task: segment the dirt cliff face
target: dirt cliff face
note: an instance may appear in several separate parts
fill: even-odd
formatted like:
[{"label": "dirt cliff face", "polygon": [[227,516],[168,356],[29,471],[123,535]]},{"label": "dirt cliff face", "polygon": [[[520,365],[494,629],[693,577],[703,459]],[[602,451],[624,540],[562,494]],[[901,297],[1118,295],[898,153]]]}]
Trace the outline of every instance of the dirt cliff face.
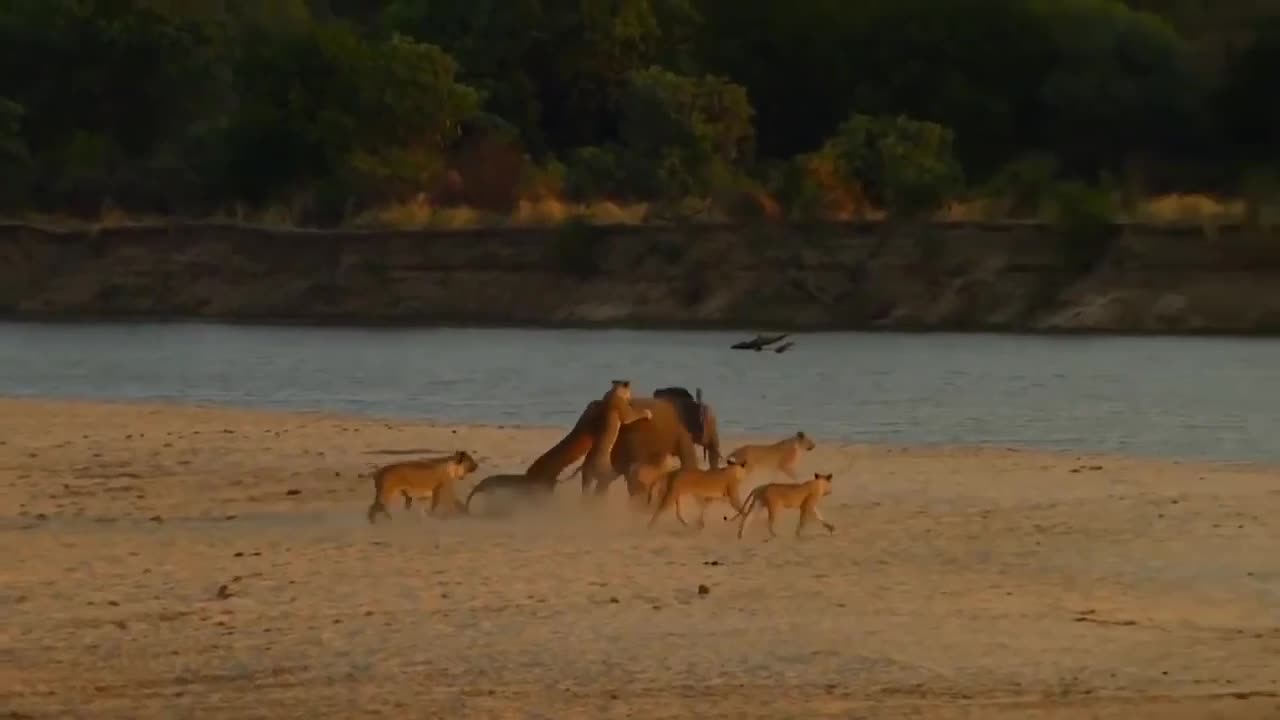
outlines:
[{"label": "dirt cliff face", "polygon": [[1280,330],[1280,238],[1241,228],[1123,226],[1083,239],[1042,224],[965,224],[908,226],[847,224],[602,228],[583,226],[530,230],[483,229],[453,232],[372,232],[288,231],[201,224],[58,232],[18,225],[0,226],[0,313],[19,318],[178,316],[248,320],[666,326],[735,326],[785,329],[836,328],[1274,333]]}]

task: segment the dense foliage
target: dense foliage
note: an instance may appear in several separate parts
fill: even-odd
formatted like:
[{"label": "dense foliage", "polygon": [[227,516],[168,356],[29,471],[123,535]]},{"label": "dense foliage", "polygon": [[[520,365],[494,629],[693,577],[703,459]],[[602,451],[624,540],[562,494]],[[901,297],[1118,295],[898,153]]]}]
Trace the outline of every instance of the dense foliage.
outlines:
[{"label": "dense foliage", "polygon": [[1005,213],[1033,212],[1047,188],[1129,184],[1132,192],[1208,191],[1243,194],[1280,172],[1280,0],[946,0],[318,0],[5,0],[0,15],[0,209],[95,214],[106,203],[133,211],[199,215],[239,208],[286,207],[305,222],[341,222],[366,208],[414,200],[510,211],[521,198],[638,201],[674,209],[694,199],[740,210],[847,216],[873,206],[897,214],[926,214],[959,197],[1000,193]]}]

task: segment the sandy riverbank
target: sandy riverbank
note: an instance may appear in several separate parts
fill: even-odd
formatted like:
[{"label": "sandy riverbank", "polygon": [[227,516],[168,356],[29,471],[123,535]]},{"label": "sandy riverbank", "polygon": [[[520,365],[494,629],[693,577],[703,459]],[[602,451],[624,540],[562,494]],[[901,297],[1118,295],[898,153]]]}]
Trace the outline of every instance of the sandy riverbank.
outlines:
[{"label": "sandy riverbank", "polygon": [[1179,463],[992,449],[902,449],[820,443],[803,468],[836,472],[838,488],[823,510],[839,531],[795,541],[788,515],[781,540],[764,544],[762,523],[741,543],[717,517],[699,537],[670,520],[651,533],[613,497],[608,510],[588,514],[567,484],[553,507],[504,519],[424,520],[396,511],[393,523],[367,526],[368,469],[401,451],[469,449],[480,457],[483,472],[517,471],[557,439],[562,430],[439,426],[331,416],[165,406],[0,400],[0,718],[528,717],[919,718],[1275,718],[1280,706],[1280,470],[1265,467]]}]

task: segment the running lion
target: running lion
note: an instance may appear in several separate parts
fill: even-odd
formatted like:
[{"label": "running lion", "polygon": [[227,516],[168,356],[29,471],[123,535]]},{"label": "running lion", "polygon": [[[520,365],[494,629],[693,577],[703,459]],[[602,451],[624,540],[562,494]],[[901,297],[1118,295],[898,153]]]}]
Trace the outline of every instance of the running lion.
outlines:
[{"label": "running lion", "polygon": [[751,491],[737,515],[725,519],[730,521],[741,517],[737,538],[742,539],[747,522],[754,510],[763,505],[767,511],[770,538],[776,537],[775,520],[782,510],[799,508],[801,513],[796,529],[796,537],[800,537],[802,530],[810,519],[818,520],[831,534],[835,529],[834,525],[823,518],[818,509],[818,502],[831,492],[833,474],[814,473],[813,479],[800,483],[771,483],[758,486]]},{"label": "running lion", "polygon": [[386,505],[398,496],[403,496],[407,510],[415,498],[431,497],[430,513],[434,514],[439,506],[447,500],[455,511],[466,514],[468,509],[454,495],[454,483],[478,469],[478,464],[468,452],[460,450],[446,456],[424,460],[403,461],[386,465],[377,469],[373,476],[375,496],[367,512],[368,521],[374,524],[379,514],[391,518]]}]

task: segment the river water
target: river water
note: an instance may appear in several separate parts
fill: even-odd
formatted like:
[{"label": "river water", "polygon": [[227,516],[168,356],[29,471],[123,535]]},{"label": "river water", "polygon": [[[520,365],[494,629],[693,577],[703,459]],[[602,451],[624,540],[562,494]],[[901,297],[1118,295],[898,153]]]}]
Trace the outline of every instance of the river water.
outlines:
[{"label": "river water", "polygon": [[701,387],[721,418],[722,434],[782,435],[800,428],[821,439],[900,444],[935,443],[988,444],[1115,452],[1149,456],[1280,461],[1280,340],[1231,338],[1034,336],[962,334],[819,333],[798,335],[787,353],[733,351],[727,347],[745,333],[601,330],[433,329],[248,326],[195,323],[0,323],[0,395],[216,403],[248,407],[322,410],[496,424],[566,425],[615,378],[630,378],[643,395],[668,384]]}]

